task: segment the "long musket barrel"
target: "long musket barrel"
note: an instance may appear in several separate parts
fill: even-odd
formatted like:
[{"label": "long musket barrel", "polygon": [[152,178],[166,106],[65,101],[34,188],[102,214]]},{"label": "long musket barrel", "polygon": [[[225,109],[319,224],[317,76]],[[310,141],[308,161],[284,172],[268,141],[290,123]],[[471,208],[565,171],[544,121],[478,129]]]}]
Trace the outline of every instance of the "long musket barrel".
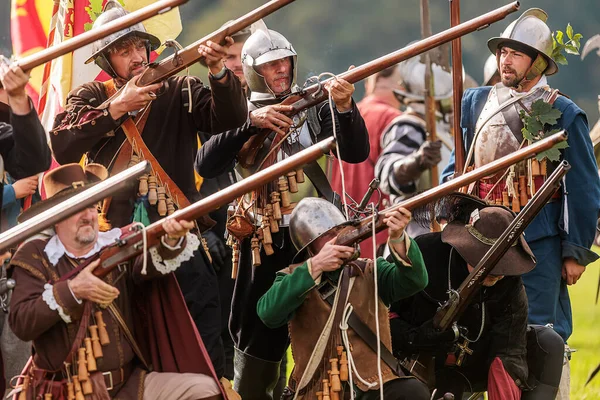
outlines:
[{"label": "long musket barrel", "polygon": [[476,294],[485,278],[525,230],[526,228],[548,202],[559,187],[562,179],[570,169],[569,163],[563,160],[551,175],[500,236],[484,255],[474,269],[461,284],[454,295],[438,309],[433,319],[433,326],[437,329],[443,331],[449,328],[454,322],[458,320]]},{"label": "long musket barrel", "polygon": [[41,213],[22,223],[0,234],[0,253],[5,251],[15,246],[34,235],[42,231],[88,207],[106,198],[116,194],[120,191],[126,188],[130,181],[137,178],[150,170],[150,166],[148,162],[144,161],[113,176]]},{"label": "long musket barrel", "polygon": [[[293,94],[280,104],[292,105],[292,111],[285,114],[293,115],[320,103],[328,98],[328,92],[323,88],[323,83],[331,79],[341,78],[351,83],[355,83],[367,77],[394,65],[400,62],[421,54],[443,44],[477,30],[483,29],[493,23],[501,20],[519,9],[519,1],[504,6],[412,44],[338,75],[322,82],[316,83],[303,89],[298,93]],[[238,161],[242,166],[247,167],[254,165],[258,152],[266,138],[272,131],[264,129],[248,140],[238,155]]]},{"label": "long musket barrel", "polygon": [[222,43],[226,37],[245,28],[285,6],[293,2],[295,0],[272,0],[237,19],[227,26],[221,28],[180,50],[156,64],[151,65],[141,74],[137,84],[140,86],[145,86],[162,81],[167,78],[174,75],[189,66],[199,61],[201,57],[197,50],[200,45],[210,41],[218,43]]},{"label": "long musket barrel", "polygon": [[[561,131],[547,138],[530,145],[481,167],[477,168],[470,172],[455,178],[436,187],[410,198],[380,212],[377,218],[375,229],[378,232],[387,228],[383,221],[382,215],[386,213],[401,207],[408,209],[413,209],[429,203],[444,196],[485,177],[491,176],[506,169],[517,162],[524,160],[551,148],[556,144],[566,140],[567,136],[565,132]],[[352,245],[366,239],[372,235],[372,217],[367,217],[355,223],[355,225],[344,228],[339,234],[336,243],[342,245]]]},{"label": "long musket barrel", "polygon": [[[337,75],[338,78],[342,78],[351,83],[355,83],[364,79],[378,72],[394,65],[400,62],[421,54],[441,45],[477,30],[479,30],[505,18],[512,13],[518,11],[519,7],[519,2],[517,1],[494,10],[424,39],[407,46],[394,52],[371,61],[353,69]],[[316,93],[322,90],[322,93],[316,97],[311,96],[309,101],[305,98],[292,104],[296,112],[297,112],[319,103],[326,99],[328,95],[326,91],[321,88],[322,84],[315,84],[304,89],[310,93]]]},{"label": "long musket barrel", "polygon": [[143,21],[159,14],[161,14],[187,2],[189,0],[160,0],[127,15],[119,18],[105,25],[98,29],[94,29],[76,36],[57,45],[45,49],[16,61],[16,64],[25,71],[30,70],[47,62],[76,50],[102,38]]},{"label": "long musket barrel", "polygon": [[[177,211],[167,218],[178,220],[194,220],[274,180],[287,172],[294,170],[305,164],[312,162],[331,150],[334,143],[334,138],[328,138],[288,158],[258,172],[249,177],[187,207]],[[161,236],[165,234],[162,224],[164,220],[159,220],[146,228],[145,232],[137,232],[128,237],[122,239],[117,246],[110,246],[101,251],[100,256],[101,262],[99,267],[92,272],[97,276],[102,277],[108,274],[114,267],[136,255],[141,254],[143,250],[143,238],[145,233],[147,240],[147,246],[151,247],[159,243]]]},{"label": "long musket barrel", "polygon": [[[463,69],[462,56],[461,37],[452,41],[451,49],[452,59],[453,100],[453,124],[452,129],[454,137],[455,161],[455,172],[457,176],[461,174],[464,166],[465,160],[462,132],[460,127],[461,115],[461,106],[463,91]],[[451,26],[457,26],[460,22],[460,0],[450,0],[450,8]]]}]

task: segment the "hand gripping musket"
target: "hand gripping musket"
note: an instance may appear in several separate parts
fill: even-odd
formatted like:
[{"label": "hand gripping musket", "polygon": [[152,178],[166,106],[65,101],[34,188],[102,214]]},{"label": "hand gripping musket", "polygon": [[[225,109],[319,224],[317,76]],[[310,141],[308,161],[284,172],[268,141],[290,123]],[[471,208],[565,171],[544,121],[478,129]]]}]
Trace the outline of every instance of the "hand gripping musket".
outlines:
[{"label": "hand gripping musket", "polygon": [[[567,139],[566,132],[562,131],[528,146],[479,168],[408,199],[380,212],[375,218],[375,231],[378,232],[387,229],[383,216],[387,213],[402,207],[410,210],[422,206],[451,193],[456,191],[462,187],[503,170],[516,163],[533,156],[552,147],[556,144]],[[313,241],[309,248],[310,254],[317,254],[327,241],[337,236],[336,245],[353,246],[370,237],[373,231],[373,217],[369,216],[362,219],[345,223],[332,228]]]},{"label": "hand gripping musket", "polygon": [[208,41],[219,43],[224,43],[225,37],[241,30],[293,2],[295,0],[271,0],[271,1],[257,8],[237,19],[230,24],[215,31],[182,49],[178,50],[172,55],[166,58],[158,63],[149,65],[141,74],[137,83],[138,86],[145,86],[163,81],[169,77],[174,75],[200,60],[201,57],[197,50],[200,45],[204,44]]},{"label": "hand gripping musket", "polygon": [[[493,23],[501,20],[519,9],[519,2],[514,2],[507,5],[422,40],[338,75],[334,79],[342,78],[351,83],[355,83],[369,76],[403,61],[423,53],[452,40],[477,30],[483,29]],[[322,102],[328,98],[328,93],[323,85],[325,80],[304,88],[300,92],[291,94],[281,104],[292,106],[292,111],[285,113],[291,116]],[[263,130],[247,141],[238,155],[238,162],[246,168],[255,164],[257,155],[265,140],[270,134],[271,130]]]},{"label": "hand gripping musket", "polygon": [[452,292],[449,299],[438,310],[433,319],[433,327],[443,332],[458,320],[482,285],[483,281],[541,210],[548,202],[559,187],[562,179],[571,167],[568,162],[562,161],[541,187],[481,259],[475,268],[461,284],[457,290]]},{"label": "hand gripping musket", "polygon": [[59,44],[40,51],[16,61],[15,64],[25,71],[28,71],[47,62],[74,51],[104,37],[136,24],[152,17],[169,11],[173,8],[182,5],[189,0],[160,0],[127,15],[119,18],[103,26],[99,29],[91,30],[76,36]]},{"label": "hand gripping musket", "polygon": [[72,197],[12,228],[0,234],[0,254],[10,248],[15,246],[34,235],[75,214],[80,211],[97,203],[106,198],[114,195],[126,188],[132,180],[136,179],[142,175],[149,172],[150,166],[148,162],[144,161],[115,175]]},{"label": "hand gripping musket", "polygon": [[[192,221],[270,182],[283,175],[317,159],[330,151],[334,143],[334,138],[329,138],[309,147],[304,150],[249,177],[185,208],[179,210],[168,217],[177,220],[185,220]],[[100,264],[93,272],[97,277],[104,277],[115,267],[134,256],[142,253],[145,234],[148,248],[159,244],[161,236],[166,233],[162,227],[164,219],[156,222],[145,228],[143,232],[133,228],[131,235],[123,238],[113,245],[107,246],[99,252]],[[96,258],[83,264],[79,268],[83,268]]]}]

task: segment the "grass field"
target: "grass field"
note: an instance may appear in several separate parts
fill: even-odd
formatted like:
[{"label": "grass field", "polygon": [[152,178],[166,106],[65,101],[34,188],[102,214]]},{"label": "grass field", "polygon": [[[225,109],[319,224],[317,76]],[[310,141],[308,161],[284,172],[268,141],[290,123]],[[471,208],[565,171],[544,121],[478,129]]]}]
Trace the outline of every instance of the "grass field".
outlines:
[{"label": "grass field", "polygon": [[[600,399],[600,373],[591,383],[583,387],[590,373],[600,362],[600,305],[594,304],[600,271],[600,262],[598,261],[589,266],[579,282],[570,288],[570,293],[574,318],[574,332],[569,341],[569,345],[578,350],[572,355],[571,368],[571,400],[595,400]],[[600,252],[600,249],[596,248],[596,252]]]}]

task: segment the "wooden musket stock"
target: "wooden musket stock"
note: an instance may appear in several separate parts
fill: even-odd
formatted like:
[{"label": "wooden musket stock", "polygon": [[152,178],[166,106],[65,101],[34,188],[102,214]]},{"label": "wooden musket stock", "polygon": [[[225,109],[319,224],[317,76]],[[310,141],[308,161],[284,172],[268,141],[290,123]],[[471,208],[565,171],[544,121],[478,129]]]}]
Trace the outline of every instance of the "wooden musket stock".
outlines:
[{"label": "wooden musket stock", "polygon": [[[476,181],[494,174],[505,169],[518,162],[526,159],[551,148],[556,144],[567,139],[566,133],[562,131],[488,164],[422,193],[410,198],[380,212],[376,217],[375,227],[376,233],[387,228],[383,221],[383,216],[387,213],[402,207],[410,210],[424,205],[436,200]],[[319,240],[314,242],[314,246],[310,248],[312,254],[316,254],[325,242],[333,237],[337,236],[336,244],[352,246],[372,236],[373,224],[371,216],[333,228],[322,235]]]},{"label": "wooden musket stock", "polygon": [[[443,44],[475,31],[486,27],[493,23],[501,20],[519,9],[519,2],[514,2],[434,35],[414,43],[396,51],[376,59],[353,69],[337,75],[337,78],[346,80],[350,83],[355,83],[367,77],[394,65],[400,62],[421,54]],[[316,83],[303,89],[301,92],[290,95],[281,104],[292,106],[293,110],[285,114],[293,115],[322,102],[328,98],[328,91],[323,87],[323,83],[335,78],[331,78],[322,82]],[[245,167],[249,167],[255,163],[257,154],[266,138],[272,131],[263,129],[259,134],[254,135],[244,146],[238,155],[238,162]]]},{"label": "wooden musket stock", "polygon": [[15,246],[34,235],[75,214],[101,201],[106,198],[116,194],[126,188],[130,181],[137,178],[150,170],[150,166],[148,162],[144,161],[113,176],[78,194],[35,216],[0,234],[0,252],[4,252],[10,248]]},{"label": "wooden musket stock", "polygon": [[167,12],[173,8],[182,5],[189,0],[160,0],[127,15],[110,22],[98,29],[94,29],[78,35],[55,46],[50,47],[16,61],[16,63],[23,71],[28,71],[47,62],[74,51],[104,37],[136,24],[157,15]]},{"label": "wooden musket stock", "polygon": [[234,21],[228,26],[222,27],[210,34],[180,50],[156,64],[149,65],[141,75],[137,83],[140,86],[145,86],[162,81],[176,74],[191,65],[199,61],[201,57],[197,50],[200,45],[204,44],[209,41],[223,44],[225,37],[230,35],[243,29],[294,1],[295,0],[273,0],[255,9]]},{"label": "wooden musket stock", "polygon": [[559,187],[562,179],[570,168],[568,162],[562,161],[556,169],[500,236],[481,259],[475,268],[461,284],[454,295],[439,308],[433,319],[434,328],[443,331],[449,328],[454,322],[458,320],[482,285],[484,280],[496,265],[547,203]]},{"label": "wooden musket stock", "polygon": [[[252,191],[305,164],[312,162],[331,150],[335,139],[329,138],[309,147],[304,150],[253,175],[214,194],[172,214],[169,218],[192,221]],[[148,248],[157,245],[165,232],[162,226],[164,219],[156,222],[147,227],[144,232],[136,231],[130,235],[120,240],[117,244],[105,247],[99,254],[100,264],[93,272],[97,277],[104,277],[119,264],[128,260],[132,257],[142,253],[143,249],[143,235],[146,235]]]}]

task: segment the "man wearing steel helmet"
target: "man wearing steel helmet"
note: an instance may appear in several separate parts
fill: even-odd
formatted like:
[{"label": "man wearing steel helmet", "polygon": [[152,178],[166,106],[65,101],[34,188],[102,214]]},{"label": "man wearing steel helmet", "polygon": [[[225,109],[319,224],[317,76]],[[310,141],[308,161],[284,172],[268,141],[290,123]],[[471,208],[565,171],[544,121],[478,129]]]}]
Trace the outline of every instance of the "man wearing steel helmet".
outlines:
[{"label": "man wearing steel helmet", "polygon": [[[525,237],[538,261],[538,267],[523,276],[529,304],[529,322],[542,325],[551,324],[566,342],[572,332],[572,316],[567,285],[574,285],[585,270],[586,266],[599,257],[590,250],[595,234],[595,222],[600,206],[600,185],[585,113],[574,103],[564,96],[558,96],[552,106],[562,113],[555,127],[568,131],[568,148],[560,150],[560,158],[571,163],[571,169],[563,181],[562,187],[525,231]],[[549,88],[546,76],[556,73],[558,68],[552,57],[552,32],[546,24],[547,14],[541,9],[530,9],[508,26],[501,36],[488,40],[488,46],[497,59],[501,82],[495,86],[476,88],[465,91],[462,102],[461,124],[467,157],[467,164],[476,168],[516,150],[523,142],[519,112],[523,110],[529,111],[534,101],[541,100],[552,104],[554,92]],[[513,167],[508,176],[528,191],[522,201],[516,196],[512,196],[512,206],[516,211],[531,194],[531,188],[541,186],[545,175],[534,167],[538,163],[531,161]],[[497,177],[480,181],[476,187],[480,197],[502,202],[506,184]],[[441,176],[443,180],[450,178],[454,172],[454,156]],[[553,165],[548,161],[547,171],[551,171]]]},{"label": "man wearing steel helmet", "polygon": [[[436,132],[438,140],[429,141],[425,118],[425,86],[424,75],[426,66],[418,56],[400,63],[399,67],[404,83],[404,87],[393,91],[408,106],[403,114],[397,117],[385,128],[381,137],[381,153],[375,166],[375,176],[380,180],[382,192],[389,195],[393,202],[401,201],[432,187],[430,168],[441,163],[446,164],[449,159],[452,148],[448,102],[452,95],[452,76],[439,62],[432,62],[432,75],[434,80],[436,107]],[[429,230],[412,222],[407,229],[409,234],[414,237],[427,232]],[[437,59],[442,59],[440,50],[432,55]]]},{"label": "man wearing steel helmet", "polygon": [[[331,398],[344,399],[349,390],[356,390],[359,399],[379,399],[381,377],[383,398],[398,400],[425,400],[430,398],[427,387],[416,379],[404,376],[391,352],[392,346],[387,306],[392,303],[416,293],[426,286],[428,280],[422,254],[414,240],[404,233],[412,214],[408,210],[401,208],[385,213],[383,220],[387,226],[391,255],[387,260],[380,256],[375,262],[369,259],[352,260],[355,251],[353,247],[336,245],[337,237],[324,236],[330,229],[346,222],[344,215],[334,206],[322,199],[304,198],[294,209],[290,223],[291,238],[298,251],[297,262],[279,271],[273,285],[260,299],[257,306],[258,315],[267,326],[275,328],[285,326],[289,329],[295,364],[285,397],[291,398],[294,393],[308,399],[317,397],[325,388],[324,382],[331,381]],[[359,319],[374,336],[378,333],[381,343],[382,363],[377,353],[354,322],[346,319],[344,310],[353,306],[351,314]],[[331,361],[342,364],[348,358],[348,378],[340,374],[340,385],[336,387],[334,372]],[[350,329],[340,328],[347,322]],[[319,250],[316,243],[324,244]],[[379,375],[378,366],[381,362],[381,370]],[[383,352],[390,354],[387,359]]]},{"label": "man wearing steel helmet", "polygon": [[[65,111],[57,115],[51,135],[52,148],[59,163],[79,162],[84,154],[88,161],[105,165],[112,174],[124,169],[134,157],[152,160],[152,172],[148,179],[148,188],[135,184],[103,203],[103,212],[113,226],[124,226],[135,220],[148,224],[165,215],[167,210],[184,207],[186,203],[199,200],[200,196],[195,185],[193,163],[197,147],[197,131],[216,133],[242,125],[247,120],[247,105],[239,80],[223,64],[227,46],[233,41],[229,38],[225,46],[210,42],[199,47],[198,51],[205,59],[210,71],[209,77],[210,91],[198,78],[189,76],[173,76],[163,82],[142,87],[135,84],[149,61],[150,53],[160,45],[158,38],[145,31],[143,25],[139,24],[93,43],[93,55],[87,62],[93,61],[112,77],[111,81],[86,83],[72,91],[68,96]],[[223,371],[223,352],[220,340],[220,309],[216,276],[203,249],[199,249],[176,273],[188,306],[219,374]],[[94,23],[95,29],[127,13],[117,2],[109,1],[104,10]],[[210,228],[214,222],[207,216],[196,221],[201,232]],[[141,152],[145,144],[147,151]]]},{"label": "man wearing steel helmet", "polygon": [[[196,168],[203,177],[212,177],[222,172],[224,167],[235,161],[236,155],[245,143],[262,129],[274,131],[266,140],[253,165],[246,169],[237,163],[236,172],[239,177],[246,177],[257,171],[260,164],[270,150],[274,135],[289,135],[273,155],[274,159],[282,159],[333,134],[332,116],[337,127],[338,145],[343,161],[356,163],[364,161],[369,153],[368,135],[362,118],[352,98],[354,86],[343,80],[332,80],[327,86],[334,102],[332,115],[327,101],[291,118],[284,113],[292,107],[279,104],[296,89],[297,55],[291,43],[280,33],[270,30],[256,30],[245,43],[242,52],[244,74],[251,93],[249,102],[250,114],[248,122],[242,127],[213,137],[199,149]],[[279,365],[288,345],[287,327],[269,329],[257,316],[256,303],[274,281],[276,272],[290,263],[295,251],[290,241],[288,232],[289,216],[295,203],[304,197],[320,195],[330,201],[336,200],[326,175],[328,156],[319,161],[303,168],[308,179],[298,185],[298,191],[290,195],[291,205],[283,204],[284,192],[281,192],[281,217],[272,236],[272,244],[261,245],[260,265],[253,267],[251,239],[258,238],[258,229],[268,218],[266,202],[271,206],[271,196],[278,196],[279,192],[272,185],[266,190],[258,191],[254,200],[248,198],[239,203],[245,210],[253,201],[262,208],[251,212],[258,214],[251,223],[254,236],[243,237],[233,246],[239,246],[240,259],[233,299],[230,326],[236,347],[234,386],[244,399],[272,399],[273,387],[279,373]]]}]

